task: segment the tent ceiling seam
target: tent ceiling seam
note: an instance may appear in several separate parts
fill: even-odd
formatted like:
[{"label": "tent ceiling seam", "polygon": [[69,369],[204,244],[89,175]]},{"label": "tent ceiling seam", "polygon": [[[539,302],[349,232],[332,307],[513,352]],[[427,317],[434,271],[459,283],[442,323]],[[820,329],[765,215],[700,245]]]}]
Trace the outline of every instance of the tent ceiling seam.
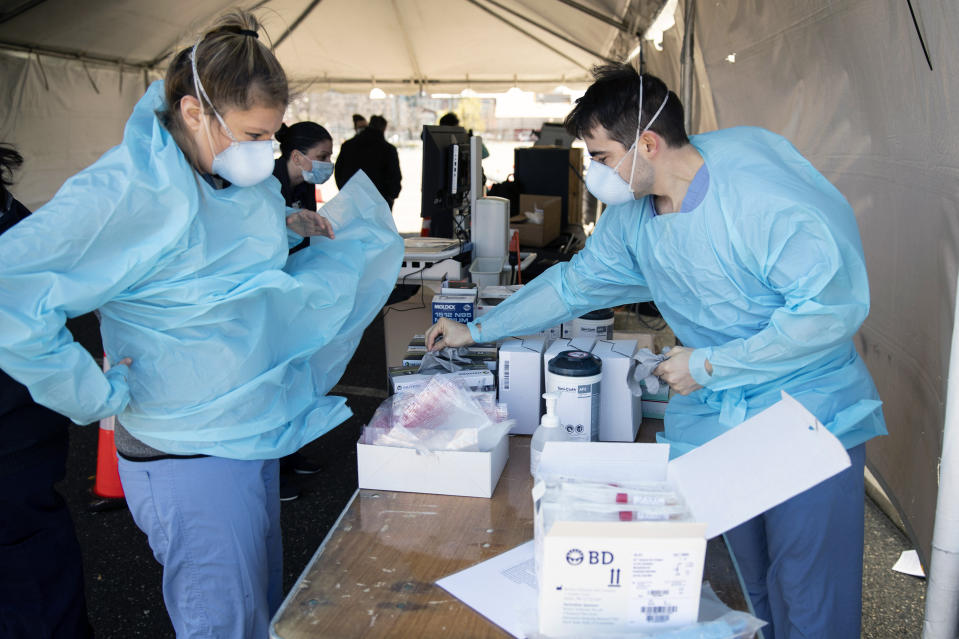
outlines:
[{"label": "tent ceiling seam", "polygon": [[620,30],[629,35],[638,35],[633,34],[626,23],[610,17],[580,3],[573,0],[557,0],[560,2],[590,16],[595,19],[603,22]]},{"label": "tent ceiling seam", "polygon": [[290,25],[281,35],[273,45],[273,49],[276,50],[300,25],[319,4],[322,0],[311,0],[310,4],[304,10]]},{"label": "tent ceiling seam", "polygon": [[514,10],[503,5],[496,0],[485,0],[490,4],[520,19],[525,21],[557,38],[562,40],[601,60],[611,63],[617,62],[589,48],[570,37],[556,31],[547,26],[538,23],[534,20]]},{"label": "tent ceiling seam", "polygon": [[20,6],[9,11],[0,13],[0,24],[5,23],[27,12],[46,1],[47,0],[31,0],[24,3]]},{"label": "tent ceiling seam", "polygon": [[408,30],[404,22],[396,0],[392,0],[392,4],[398,25],[400,26],[400,29],[410,62],[418,82],[421,82],[423,75],[413,48],[409,35]]},{"label": "tent ceiling seam", "polygon": [[5,50],[45,56],[91,63],[102,66],[123,67],[129,67],[152,70],[156,67],[150,62],[134,62],[121,58],[108,58],[89,53],[72,50],[61,50],[9,42],[0,41],[0,50]]},{"label": "tent ceiling seam", "polygon": [[479,3],[478,0],[465,0],[469,3],[481,9],[500,21],[518,31],[530,39],[577,66],[585,71],[588,70],[581,63],[540,39],[530,33],[518,25],[513,23],[489,8]]}]

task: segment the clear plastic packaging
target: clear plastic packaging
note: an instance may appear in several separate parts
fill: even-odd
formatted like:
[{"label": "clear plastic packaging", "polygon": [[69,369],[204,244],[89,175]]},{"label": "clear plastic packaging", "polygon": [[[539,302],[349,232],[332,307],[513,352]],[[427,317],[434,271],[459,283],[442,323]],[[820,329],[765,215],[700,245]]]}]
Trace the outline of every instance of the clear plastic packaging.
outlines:
[{"label": "clear plastic packaging", "polygon": [[506,418],[505,406],[498,405],[490,393],[475,393],[464,386],[456,377],[440,374],[432,377],[426,387],[420,392],[394,395],[386,399],[378,408],[370,422],[364,429],[360,441],[364,444],[412,448],[424,451],[450,450],[469,451],[490,451],[509,430],[513,423]]}]

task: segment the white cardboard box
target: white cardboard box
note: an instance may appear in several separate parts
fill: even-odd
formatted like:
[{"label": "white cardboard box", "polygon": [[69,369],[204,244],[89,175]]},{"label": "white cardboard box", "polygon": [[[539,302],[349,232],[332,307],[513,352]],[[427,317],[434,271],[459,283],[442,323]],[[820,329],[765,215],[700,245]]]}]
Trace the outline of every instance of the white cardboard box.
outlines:
[{"label": "white cardboard box", "polygon": [[415,449],[357,444],[358,488],[490,498],[509,457],[509,437],[504,435],[495,448],[488,452],[442,451],[423,453]]},{"label": "white cardboard box", "polygon": [[[494,377],[491,371],[485,366],[476,365],[476,368],[470,368],[450,373],[443,373],[447,375],[453,375],[460,379],[472,390],[494,392],[496,388]],[[413,392],[419,392],[426,387],[433,375],[415,373],[407,375],[391,375],[390,379],[394,393]]]},{"label": "white cardboard box", "polygon": [[433,297],[431,304],[432,314],[432,322],[436,323],[440,318],[445,317],[461,323],[468,323],[474,319],[474,307],[476,304],[476,298],[468,296],[457,296],[439,295]]},{"label": "white cardboard box", "polygon": [[633,355],[637,349],[637,343],[632,340],[600,340],[594,346],[591,352],[602,360],[602,374],[600,390],[600,398],[599,437],[600,441],[610,441],[631,442],[635,441],[643,417],[642,400],[631,393],[627,381]]},{"label": "white cardboard box", "polygon": [[539,424],[541,403],[541,396],[543,392],[542,354],[547,341],[540,337],[533,338],[511,339],[502,342],[499,351],[498,375],[499,395],[498,401],[507,405],[509,418],[514,419],[515,423],[511,431],[512,434],[531,434]]},{"label": "white cardboard box", "polygon": [[587,636],[601,628],[605,634],[650,631],[695,623],[698,617],[706,544],[704,523],[630,522],[582,522],[558,521],[544,540],[539,610],[551,612],[540,616],[540,632],[547,636]]},{"label": "white cardboard box", "polygon": [[[685,522],[575,522],[555,523],[542,540],[539,620],[543,634],[588,636],[598,627],[608,627],[595,621],[601,617],[619,623],[629,623],[634,608],[624,609],[621,599],[591,592],[579,592],[578,599],[556,594],[556,588],[567,588],[570,561],[588,562],[594,556],[607,579],[616,579],[617,553],[627,552],[629,576],[619,573],[620,581],[647,579],[646,587],[672,597],[675,581],[652,568],[636,571],[636,548],[649,542],[648,535],[683,538],[683,542],[667,563],[670,569],[702,574],[701,556],[705,553],[705,539],[717,536],[850,467],[849,457],[839,440],[796,400],[784,393],[779,402],[705,444],[669,462],[669,446],[665,444],[547,442],[540,463],[541,476],[557,475],[591,481],[614,482],[669,481],[682,493],[693,519],[704,524],[695,545]],[[653,615],[687,610],[690,605],[678,600],[661,602],[652,599]],[[682,623],[677,617],[660,620],[660,628]],[[630,599],[632,607],[647,605],[650,597]],[[536,484],[534,496],[543,494],[542,484]],[[588,602],[589,613],[581,612],[584,607],[573,604]],[[635,543],[614,541],[620,536]],[[632,625],[628,630],[642,630],[641,626]],[[694,590],[698,607],[699,589]],[[657,552],[671,552],[666,547]],[[609,529],[623,531],[612,534]]]}]

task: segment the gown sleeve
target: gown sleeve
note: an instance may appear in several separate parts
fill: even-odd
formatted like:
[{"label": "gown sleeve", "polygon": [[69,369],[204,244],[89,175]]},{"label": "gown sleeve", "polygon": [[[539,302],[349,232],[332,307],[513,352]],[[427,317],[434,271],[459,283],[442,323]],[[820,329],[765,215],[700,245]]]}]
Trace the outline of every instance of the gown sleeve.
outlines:
[{"label": "gown sleeve", "polygon": [[[804,367],[816,365],[835,346],[850,339],[867,316],[869,309],[869,289],[864,259],[860,245],[844,237],[822,214],[795,206],[778,212],[766,223],[742,235],[746,254],[761,278],[782,300],[781,306],[773,311],[767,325],[754,335],[717,346],[695,349],[690,358],[690,371],[696,382],[714,391],[771,381]],[[705,371],[704,361],[709,360],[713,370],[711,375]]]},{"label": "gown sleeve", "polygon": [[596,309],[652,299],[647,283],[635,259],[627,238],[635,237],[638,215],[634,209],[640,202],[607,210],[598,222],[594,234],[586,241],[586,246],[569,261],[554,265],[478,320],[468,324],[473,339],[478,342],[492,342],[508,336],[531,334],[540,331]]},{"label": "gown sleeve", "polygon": [[122,148],[67,181],[51,201],[0,237],[0,368],[28,388],[35,401],[67,416],[80,425],[121,412],[129,401],[128,366],[114,366],[105,375],[89,353],[73,339],[65,320],[91,311],[118,297],[155,267],[168,247],[183,233],[184,225],[175,208],[158,216],[149,189],[137,189]]}]

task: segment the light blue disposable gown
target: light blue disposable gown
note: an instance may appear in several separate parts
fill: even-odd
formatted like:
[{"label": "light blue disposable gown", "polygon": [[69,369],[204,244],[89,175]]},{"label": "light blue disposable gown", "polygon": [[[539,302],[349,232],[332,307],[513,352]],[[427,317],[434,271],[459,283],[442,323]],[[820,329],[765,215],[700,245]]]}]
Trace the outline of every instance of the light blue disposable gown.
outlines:
[{"label": "light blue disposable gown", "polygon": [[[240,459],[276,458],[292,452],[350,417],[343,398],[325,396],[341,376],[363,332],[393,289],[404,250],[387,205],[366,176],[360,172],[322,211],[332,222],[337,239],[314,238],[310,247],[289,259],[284,204],[274,177],[254,186],[214,189],[195,172],[154,113],[163,107],[163,84],[157,81],[138,103],[126,127],[123,142],[66,182],[50,202],[0,238],[0,367],[29,388],[35,400],[84,424],[116,413],[131,433],[150,446],[176,455],[201,453]],[[64,327],[65,319],[100,308],[104,350],[112,363],[129,356],[134,364],[104,373]]]},{"label": "light blue disposable gown", "polygon": [[[733,128],[692,137],[692,143],[703,156],[710,177],[705,199],[691,211],[656,216],[650,197],[606,209],[586,245],[570,262],[556,265],[469,327],[475,340],[483,342],[541,330],[594,309],[653,299],[682,344],[693,348],[689,371],[704,389],[669,400],[662,439],[670,444],[672,457],[688,452],[779,400],[783,389],[804,404],[848,449],[886,431],[876,388],[851,339],[869,311],[869,290],[861,243],[854,214],[843,196],[782,137],[758,128]],[[712,376],[705,371],[704,360],[711,361]]]}]

